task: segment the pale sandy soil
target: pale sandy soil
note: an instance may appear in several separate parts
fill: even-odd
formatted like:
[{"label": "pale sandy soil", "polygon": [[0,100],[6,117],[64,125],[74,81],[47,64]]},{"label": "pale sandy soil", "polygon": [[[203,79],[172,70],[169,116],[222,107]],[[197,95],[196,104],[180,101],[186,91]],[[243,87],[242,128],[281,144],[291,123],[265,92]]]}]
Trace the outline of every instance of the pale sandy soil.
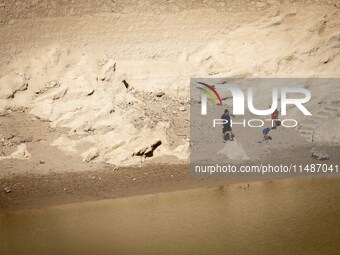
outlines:
[{"label": "pale sandy soil", "polygon": [[[122,196],[210,185],[211,181],[195,181],[188,176],[189,138],[189,77],[339,77],[340,31],[340,14],[338,1],[284,1],[280,0],[256,1],[109,1],[18,1],[0,0],[0,170],[1,190],[9,185],[14,192],[8,194],[0,193],[0,208],[29,207],[31,197],[34,204],[70,202],[80,200]],[[340,86],[336,84],[329,88],[322,86],[311,88],[313,96],[309,106],[313,114],[312,120],[296,115],[300,125],[297,130],[279,130],[273,135],[274,141],[264,145],[257,143],[261,138],[260,132],[253,130],[234,130],[250,161],[255,163],[273,158],[287,162],[293,158],[306,162],[310,162],[310,149],[315,146],[330,152],[332,163],[339,163]]]}]

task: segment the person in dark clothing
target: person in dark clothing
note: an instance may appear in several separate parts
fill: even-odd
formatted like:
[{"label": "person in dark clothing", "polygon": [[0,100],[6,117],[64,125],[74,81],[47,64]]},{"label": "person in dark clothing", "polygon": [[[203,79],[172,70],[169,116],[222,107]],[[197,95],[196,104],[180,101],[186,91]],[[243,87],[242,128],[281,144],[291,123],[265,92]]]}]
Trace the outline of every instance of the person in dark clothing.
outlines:
[{"label": "person in dark clothing", "polygon": [[233,138],[231,124],[231,120],[230,115],[228,109],[226,109],[221,117],[221,119],[226,120],[226,122],[227,123],[223,124],[222,132],[223,136],[223,141],[225,144],[226,140],[234,141],[233,140]]}]

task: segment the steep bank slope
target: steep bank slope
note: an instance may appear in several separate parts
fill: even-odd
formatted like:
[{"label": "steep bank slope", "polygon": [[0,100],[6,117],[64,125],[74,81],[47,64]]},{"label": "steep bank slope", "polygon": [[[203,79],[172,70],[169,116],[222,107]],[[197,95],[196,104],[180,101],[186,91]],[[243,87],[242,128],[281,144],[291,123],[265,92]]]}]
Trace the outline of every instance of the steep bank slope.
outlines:
[{"label": "steep bank slope", "polygon": [[[189,78],[195,77],[339,77],[340,27],[340,11],[334,4],[318,4],[297,3],[280,5],[273,0],[262,5],[249,5],[230,7],[222,2],[216,6],[207,4],[204,9],[199,5],[191,7],[187,4],[177,10],[173,5],[153,11],[143,6],[139,9],[137,4],[125,6],[117,12],[110,12],[93,7],[94,11],[86,4],[72,15],[65,13],[56,5],[60,13],[48,14],[36,10],[36,15],[23,11],[21,17],[9,13],[0,29],[1,36],[0,103],[1,110],[24,111],[50,123],[51,127],[66,127],[70,129],[50,143],[66,151],[82,156],[83,160],[95,160],[119,165],[140,163],[142,157],[171,155],[183,159],[188,158],[189,118]],[[310,105],[317,117],[313,123],[303,120],[300,132],[309,140],[312,132],[314,141],[321,143],[338,144],[340,140],[337,126],[339,122],[339,102],[340,86],[334,86],[331,97],[324,87],[316,88],[313,92],[317,99]]]}]

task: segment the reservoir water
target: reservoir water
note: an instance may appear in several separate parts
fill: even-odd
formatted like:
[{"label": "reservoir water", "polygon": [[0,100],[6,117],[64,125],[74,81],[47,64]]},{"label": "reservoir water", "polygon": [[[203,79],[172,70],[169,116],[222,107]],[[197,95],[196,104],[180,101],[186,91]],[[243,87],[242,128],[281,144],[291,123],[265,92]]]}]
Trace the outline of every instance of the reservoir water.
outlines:
[{"label": "reservoir water", "polygon": [[234,184],[212,188],[182,191],[160,194],[156,194],[109,200],[63,205],[39,209],[18,211],[0,214],[0,254],[45,254],[159,254],[193,254],[197,255],[202,254],[290,254],[340,254],[340,180],[279,180],[277,181]]}]

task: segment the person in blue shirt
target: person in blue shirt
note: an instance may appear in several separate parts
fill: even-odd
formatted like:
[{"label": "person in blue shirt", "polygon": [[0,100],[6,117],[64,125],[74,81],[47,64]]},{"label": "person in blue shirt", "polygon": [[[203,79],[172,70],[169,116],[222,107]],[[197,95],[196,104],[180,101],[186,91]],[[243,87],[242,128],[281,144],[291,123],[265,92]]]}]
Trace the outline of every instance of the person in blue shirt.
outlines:
[{"label": "person in blue shirt", "polygon": [[268,135],[271,129],[269,128],[264,128],[263,130],[262,128],[263,137],[264,135],[263,142],[270,140],[272,140],[272,138]]}]

